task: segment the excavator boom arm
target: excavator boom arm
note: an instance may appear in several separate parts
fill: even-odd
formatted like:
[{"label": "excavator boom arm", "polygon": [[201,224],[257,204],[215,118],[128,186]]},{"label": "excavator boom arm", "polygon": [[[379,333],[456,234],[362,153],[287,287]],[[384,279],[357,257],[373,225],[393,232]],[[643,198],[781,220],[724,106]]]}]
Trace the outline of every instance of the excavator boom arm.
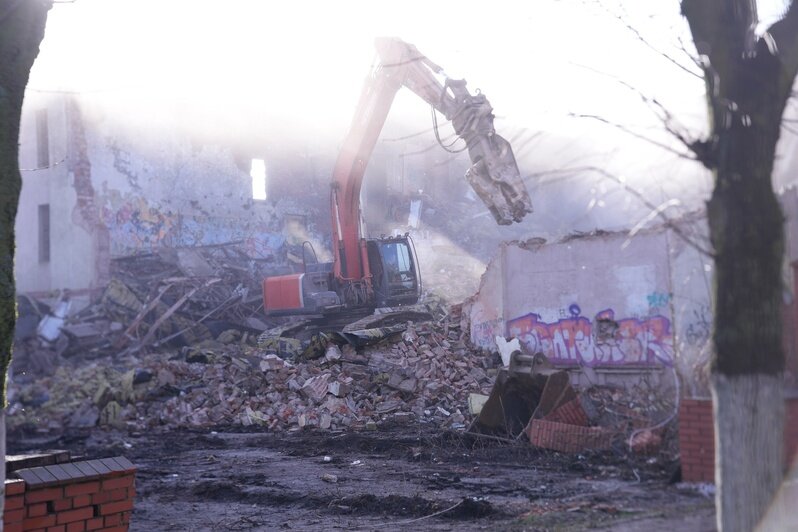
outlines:
[{"label": "excavator boom arm", "polygon": [[521,221],[527,213],[532,212],[532,205],[519,171],[510,144],[495,132],[493,109],[485,96],[478,91],[474,96],[467,90],[465,81],[446,78],[443,86],[433,74],[443,74],[443,70],[418,51],[415,46],[394,38],[382,38],[376,43],[383,65],[406,65],[403,84],[452,122],[456,134],[465,140],[472,165],[465,176],[472,187],[492,213],[498,224],[505,225]]},{"label": "excavator boom arm", "polygon": [[526,214],[532,211],[531,202],[519,172],[510,144],[494,131],[492,109],[486,97],[479,93],[470,95],[464,80],[446,79],[442,85],[435,74],[442,74],[442,69],[417,50],[414,46],[394,38],[383,38],[376,41],[380,62],[364,85],[354,118],[334,169],[332,203],[333,222],[334,274],[337,279],[348,282],[365,280],[366,286],[370,286],[370,275],[360,223],[360,191],[366,167],[397,92],[404,85],[452,122],[456,134],[465,140],[472,165],[466,174],[468,182],[486,205],[498,223],[504,225],[521,221]]}]

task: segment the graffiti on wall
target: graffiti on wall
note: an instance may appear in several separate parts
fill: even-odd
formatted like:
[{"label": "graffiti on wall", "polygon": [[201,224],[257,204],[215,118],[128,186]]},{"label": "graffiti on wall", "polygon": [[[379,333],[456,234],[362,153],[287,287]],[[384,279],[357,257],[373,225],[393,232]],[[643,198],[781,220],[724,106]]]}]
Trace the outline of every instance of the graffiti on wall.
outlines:
[{"label": "graffiti on wall", "polygon": [[166,244],[173,230],[178,224],[178,216],[168,211],[164,212],[157,208],[149,205],[147,201],[142,198],[135,198],[113,206],[106,204],[101,210],[101,219],[110,232],[111,253],[117,255],[146,250],[150,251]]},{"label": "graffiti on wall", "polygon": [[242,220],[227,218],[204,216],[194,216],[192,217],[182,217],[169,244],[176,247],[187,247],[213,245],[230,242],[243,242],[250,255],[254,257],[268,257],[273,255],[283,246],[285,239],[281,234],[273,231],[268,223],[258,220]]},{"label": "graffiti on wall", "polygon": [[658,292],[652,292],[646,296],[647,301],[649,309],[666,309],[672,299],[672,295],[668,293]]},{"label": "graffiti on wall", "polygon": [[471,340],[473,344],[479,347],[490,349],[495,347],[495,335],[501,335],[503,331],[503,320],[500,318],[474,323],[471,329]]},{"label": "graffiti on wall", "polygon": [[684,336],[687,342],[691,346],[700,346],[706,343],[710,337],[712,328],[711,319],[711,311],[708,305],[701,305],[700,307],[692,310],[692,315],[685,330]]},{"label": "graffiti on wall", "polygon": [[246,220],[202,215],[189,216],[176,214],[170,209],[164,209],[139,197],[134,197],[119,201],[107,201],[100,212],[101,221],[109,231],[112,256],[117,256],[140,252],[150,252],[163,247],[186,247],[212,245],[234,242],[243,242],[246,250],[252,257],[263,258],[274,256],[281,250],[286,242],[286,238],[282,231],[274,231],[269,222],[257,219]]},{"label": "graffiti on wall", "polygon": [[533,353],[541,352],[555,363],[581,365],[622,365],[626,364],[671,365],[673,361],[673,339],[670,321],[663,316],[659,315],[642,318],[627,318],[616,320],[613,309],[602,310],[592,320],[582,315],[578,305],[570,305],[571,316],[552,323],[544,323],[539,315],[532,313],[507,321],[509,337],[517,337],[528,352]]}]

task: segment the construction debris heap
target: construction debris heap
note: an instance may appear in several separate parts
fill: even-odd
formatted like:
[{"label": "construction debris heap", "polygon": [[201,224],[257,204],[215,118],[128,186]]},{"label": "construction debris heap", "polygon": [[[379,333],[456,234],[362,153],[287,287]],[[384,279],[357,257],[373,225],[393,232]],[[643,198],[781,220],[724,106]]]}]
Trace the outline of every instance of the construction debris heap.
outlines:
[{"label": "construction debris heap", "polygon": [[[378,423],[414,421],[506,440],[525,436],[534,445],[565,451],[621,445],[647,449],[658,447],[674,410],[671,398],[641,379],[632,387],[593,386],[584,390],[571,389],[569,375],[544,361],[525,376],[499,355],[470,347],[467,318],[460,305],[448,306],[429,295],[422,305],[342,323],[263,317],[259,282],[268,263],[252,259],[235,243],[116,259],[110,281],[95,302],[77,313],[69,313],[70,298],[65,293],[52,308],[35,299],[22,295],[9,390],[8,425],[10,431],[49,433],[100,426],[136,431],[164,428],[204,428],[242,425],[280,431],[314,427],[322,430],[375,429]],[[516,359],[546,357],[515,352]]]},{"label": "construction debris heap", "polygon": [[276,430],[313,426],[325,429],[368,427],[384,419],[433,421],[445,427],[464,428],[467,419],[464,410],[470,392],[488,393],[493,383],[493,358],[467,349],[458,306],[453,311],[431,322],[390,327],[392,334],[378,343],[357,349],[348,343],[325,342],[318,358],[307,359],[307,350],[290,358],[278,356],[281,350],[250,345],[244,334],[235,330],[224,331],[216,338],[171,353],[129,354],[122,358],[62,365],[54,373],[23,386],[13,386],[9,423],[13,428],[26,426],[52,430],[64,427],[88,427],[98,424],[140,430],[162,425],[173,427],[205,427],[229,424],[260,425]]}]

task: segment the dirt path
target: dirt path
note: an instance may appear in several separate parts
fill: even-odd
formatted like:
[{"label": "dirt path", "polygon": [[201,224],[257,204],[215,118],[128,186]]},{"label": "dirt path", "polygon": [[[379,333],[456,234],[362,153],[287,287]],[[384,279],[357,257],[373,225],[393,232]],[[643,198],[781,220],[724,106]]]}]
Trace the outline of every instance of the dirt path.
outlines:
[{"label": "dirt path", "polygon": [[231,431],[205,432],[174,431],[157,434],[127,434],[95,431],[47,441],[9,437],[11,452],[58,447],[95,457],[123,454],[138,464],[137,497],[131,531],[210,530],[581,530],[585,529],[694,531],[715,530],[712,500],[688,488],[668,483],[675,466],[641,459],[630,460],[620,454],[569,456],[469,437],[457,432],[439,432],[432,427],[405,425],[369,432],[333,434],[307,431],[285,434]]}]

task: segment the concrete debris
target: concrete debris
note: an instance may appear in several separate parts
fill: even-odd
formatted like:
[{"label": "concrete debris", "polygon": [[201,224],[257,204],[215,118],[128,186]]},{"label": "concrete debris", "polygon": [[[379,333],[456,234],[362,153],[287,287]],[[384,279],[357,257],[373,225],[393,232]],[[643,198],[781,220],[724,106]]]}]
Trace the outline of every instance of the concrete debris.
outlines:
[{"label": "concrete debris", "polygon": [[259,333],[280,323],[262,319],[260,309],[262,302],[260,283],[268,271],[266,260],[249,257],[242,242],[188,249],[165,249],[159,252],[112,259],[111,279],[96,303],[72,314],[69,291],[64,289],[52,307],[23,294],[18,297],[20,320],[15,339],[13,372],[30,376],[51,375],[62,359],[76,357],[88,359],[145,351],[163,346],[194,346],[204,341],[253,345]]},{"label": "concrete debris", "polygon": [[484,405],[488,401],[489,396],[475,393],[471,393],[468,398],[469,412],[474,416],[478,416],[480,413]]},{"label": "concrete debris", "polygon": [[342,354],[340,349],[335,345],[330,345],[327,349],[325,355],[326,360],[330,362],[336,362],[342,358]]},{"label": "concrete debris", "polygon": [[71,302],[67,296],[62,296],[53,312],[45,315],[39,323],[36,330],[38,337],[46,343],[51,344],[57,340],[60,334],[71,307]]},{"label": "concrete debris", "polygon": [[662,443],[662,437],[657,431],[646,429],[642,429],[641,431],[633,433],[630,439],[631,441],[631,448],[635,453],[644,454],[648,454],[658,451]]},{"label": "concrete debris", "polygon": [[261,371],[265,372],[279,370],[285,368],[286,366],[290,366],[290,363],[286,361],[274,354],[266,354],[260,362],[259,366]]},{"label": "concrete debris", "polygon": [[506,368],[510,365],[511,355],[514,352],[521,350],[519,339],[514,338],[508,341],[502,336],[496,336],[495,341],[503,364]]},{"label": "concrete debris", "polygon": [[[483,433],[499,436],[525,433],[533,444],[568,452],[604,448],[618,438],[636,434],[631,443],[635,452],[653,452],[667,442],[669,432],[644,430],[668,416],[670,406],[658,393],[640,386],[632,390],[599,385],[578,391],[570,387],[568,374],[521,353],[513,356],[533,359],[529,367],[512,364],[505,369],[499,354],[481,352],[468,346],[468,325],[464,322],[460,306],[438,307],[429,320],[358,329],[349,338],[292,322],[266,332],[258,338],[239,328],[221,327],[217,335],[183,347],[171,347],[164,342],[158,350],[125,350],[113,360],[73,356],[38,376],[21,375],[9,382],[8,429],[47,433],[99,425],[135,431],[169,428],[204,428],[237,424],[277,431],[312,429],[327,431],[376,430],[380,423],[430,423],[437,427],[459,430],[482,419]],[[536,383],[529,404],[508,421],[508,401],[495,399],[493,406],[487,397],[517,394],[515,388],[501,390],[502,375],[519,371],[525,380]],[[132,288],[121,283],[113,289],[117,308],[131,303]],[[132,332],[131,323],[116,313],[112,318]],[[169,321],[156,318],[145,328],[153,329]],[[141,331],[130,336],[136,341],[149,334]],[[139,301],[138,318],[146,304]],[[496,423],[489,422],[492,407]],[[362,322],[374,324],[374,317]],[[176,286],[173,278],[165,284]],[[35,301],[27,306],[38,309]]]},{"label": "concrete debris", "polygon": [[403,335],[395,333],[381,338],[382,342],[356,348],[349,344],[327,344],[320,358],[310,359],[300,356],[286,361],[270,346],[263,348],[240,342],[224,343],[210,340],[178,351],[169,350],[159,353],[131,353],[115,359],[114,365],[100,360],[69,360],[51,374],[31,382],[10,384],[16,391],[15,401],[9,406],[9,425],[16,428],[29,427],[36,431],[96,424],[125,427],[131,430],[145,430],[156,427],[207,427],[226,424],[259,425],[275,431],[311,427],[323,430],[341,430],[349,427],[370,429],[385,421],[416,419],[445,427],[464,425],[469,392],[487,393],[492,386],[496,360],[466,347],[459,307],[454,307],[430,322],[402,324]]},{"label": "concrete debris", "polygon": [[353,379],[350,377],[344,377],[336,381],[329,383],[328,388],[329,393],[337,397],[345,397],[351,392]]},{"label": "concrete debris", "polygon": [[328,392],[329,388],[328,383],[331,374],[325,373],[308,379],[302,387],[300,391],[307,398],[312,399],[317,403],[321,401]]}]

